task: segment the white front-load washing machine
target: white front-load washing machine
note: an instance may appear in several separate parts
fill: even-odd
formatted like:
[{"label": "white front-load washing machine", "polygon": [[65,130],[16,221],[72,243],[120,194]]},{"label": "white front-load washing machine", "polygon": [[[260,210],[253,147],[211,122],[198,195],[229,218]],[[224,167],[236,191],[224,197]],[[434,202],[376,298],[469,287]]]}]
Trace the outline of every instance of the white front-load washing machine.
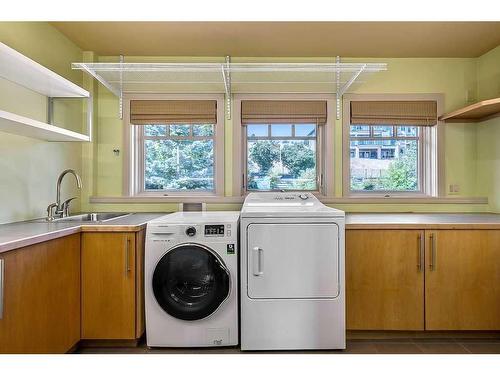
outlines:
[{"label": "white front-load washing machine", "polygon": [[186,347],[233,346],[238,344],[238,236],[239,212],[179,212],[164,216],[148,223],[146,238],[145,261],[145,310],[147,346],[152,347]]},{"label": "white front-load washing machine", "polygon": [[316,349],[345,349],[345,319],[344,242],[345,215],[343,211],[325,206],[312,193],[252,193],[247,196],[242,209],[240,222],[241,244],[241,265],[240,269],[241,289],[241,350]]}]

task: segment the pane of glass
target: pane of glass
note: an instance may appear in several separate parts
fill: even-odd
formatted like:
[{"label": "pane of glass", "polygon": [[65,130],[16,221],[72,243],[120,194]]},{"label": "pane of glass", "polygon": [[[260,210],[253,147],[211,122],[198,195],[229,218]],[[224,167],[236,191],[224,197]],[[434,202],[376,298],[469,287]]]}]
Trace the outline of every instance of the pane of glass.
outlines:
[{"label": "pane of glass", "polygon": [[274,137],[291,137],[292,133],[292,125],[288,124],[275,124],[271,125],[271,136]]},{"label": "pane of glass", "polygon": [[418,135],[418,127],[414,126],[398,126],[397,129],[397,135],[400,137],[417,137]]},{"label": "pane of glass", "polygon": [[268,135],[268,125],[248,125],[247,128],[247,136],[250,137],[267,137]]},{"label": "pane of glass", "polygon": [[352,191],[417,191],[419,186],[418,179],[418,142],[415,140],[399,140],[365,141],[350,141],[350,169],[351,179],[350,183]]},{"label": "pane of glass", "polygon": [[167,139],[165,140],[145,140],[145,190],[214,190],[214,164],[213,139],[203,140],[179,140]]},{"label": "pane of glass", "polygon": [[186,124],[182,125],[170,125],[170,136],[189,136],[190,129],[190,125]]},{"label": "pane of glass", "polygon": [[314,124],[296,124],[295,127],[295,136],[306,137],[315,137],[316,135],[316,125]]},{"label": "pane of glass", "polygon": [[213,125],[211,124],[204,124],[202,125],[193,125],[193,136],[212,136],[213,134]]},{"label": "pane of glass", "polygon": [[248,190],[318,190],[317,183],[317,179],[316,140],[251,140],[247,142],[247,178]]},{"label": "pane of glass", "polygon": [[166,125],[145,125],[144,128],[144,135],[147,136],[166,136],[167,129]]},{"label": "pane of glass", "polygon": [[369,132],[369,126],[361,125],[351,125],[350,128],[350,136],[353,137],[367,137],[370,135]]},{"label": "pane of glass", "polygon": [[393,127],[391,126],[373,126],[373,136],[376,137],[392,137],[393,135]]}]

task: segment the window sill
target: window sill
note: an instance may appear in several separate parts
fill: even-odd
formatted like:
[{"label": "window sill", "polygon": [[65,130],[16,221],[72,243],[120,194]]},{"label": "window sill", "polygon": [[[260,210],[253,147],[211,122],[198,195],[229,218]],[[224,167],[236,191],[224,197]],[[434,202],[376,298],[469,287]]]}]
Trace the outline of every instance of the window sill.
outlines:
[{"label": "window sill", "polygon": [[180,195],[176,196],[123,196],[101,197],[96,196],[90,197],[89,202],[97,204],[102,203],[122,204],[129,203],[133,204],[164,203],[217,203],[238,204],[242,204],[244,200],[244,197],[234,197],[232,196],[228,197],[212,195],[196,195],[184,196]]},{"label": "window sill", "polygon": [[368,197],[365,196],[361,197],[343,197],[339,198],[331,197],[320,198],[321,202],[327,204],[336,204],[334,203],[343,204],[488,204],[488,198],[484,197],[430,197],[426,196],[412,197],[399,197],[395,196],[391,197]]},{"label": "window sill", "polygon": [[[488,204],[488,198],[484,197],[390,197],[386,198],[370,197],[330,197],[318,196],[318,199],[325,204]],[[130,197],[126,196],[102,197],[90,197],[89,202],[93,204],[137,204],[160,203],[196,203],[201,202],[211,204],[242,204],[245,198],[242,196],[216,196],[212,195],[208,196],[198,195],[200,196],[140,196]]]}]

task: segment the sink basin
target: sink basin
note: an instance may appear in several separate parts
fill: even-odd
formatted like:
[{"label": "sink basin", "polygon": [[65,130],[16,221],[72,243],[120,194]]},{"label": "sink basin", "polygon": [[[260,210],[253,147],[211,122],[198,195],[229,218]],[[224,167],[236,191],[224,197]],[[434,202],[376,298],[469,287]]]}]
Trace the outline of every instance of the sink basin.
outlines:
[{"label": "sink basin", "polygon": [[74,215],[62,218],[55,219],[51,222],[105,222],[110,220],[119,218],[124,217],[130,215],[130,213],[86,213],[82,214]]}]

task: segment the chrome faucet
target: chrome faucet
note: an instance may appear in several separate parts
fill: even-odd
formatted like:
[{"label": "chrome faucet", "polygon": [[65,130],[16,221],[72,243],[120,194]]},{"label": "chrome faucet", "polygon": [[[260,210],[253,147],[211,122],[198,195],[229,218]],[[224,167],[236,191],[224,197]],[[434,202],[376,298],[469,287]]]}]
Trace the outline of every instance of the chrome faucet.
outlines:
[{"label": "chrome faucet", "polygon": [[56,217],[60,218],[69,216],[69,206],[71,201],[78,197],[73,197],[68,199],[61,203],[61,191],[61,184],[65,175],[67,174],[71,174],[75,177],[77,184],[78,189],[82,189],[82,182],[80,177],[75,170],[71,169],[67,169],[62,172],[59,176],[57,182],[56,202],[51,204],[47,208],[47,220],[50,221],[54,220]]}]

